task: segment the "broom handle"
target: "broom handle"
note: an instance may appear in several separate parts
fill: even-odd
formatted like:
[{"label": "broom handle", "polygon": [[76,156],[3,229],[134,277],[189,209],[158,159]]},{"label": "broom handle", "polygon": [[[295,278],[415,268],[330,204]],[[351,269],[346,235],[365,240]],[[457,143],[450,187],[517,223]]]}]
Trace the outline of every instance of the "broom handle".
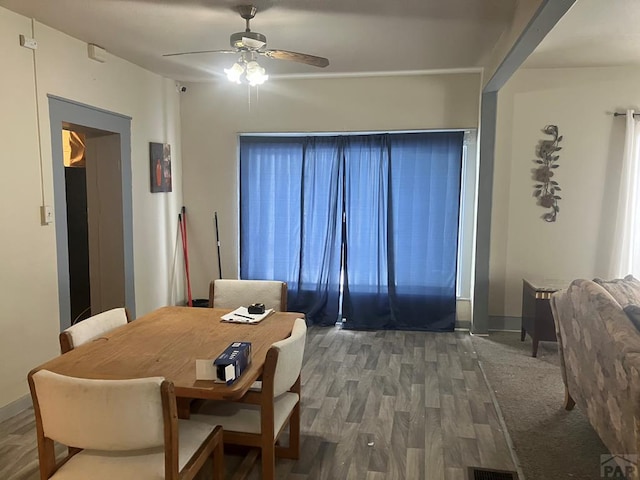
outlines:
[{"label": "broom handle", "polygon": [[193,306],[192,298],[192,294],[190,280],[190,274],[188,254],[187,226],[186,209],[183,205],[182,210],[182,220],[181,224],[182,232],[183,245],[185,266],[186,278],[187,283],[188,303],[189,307]]}]

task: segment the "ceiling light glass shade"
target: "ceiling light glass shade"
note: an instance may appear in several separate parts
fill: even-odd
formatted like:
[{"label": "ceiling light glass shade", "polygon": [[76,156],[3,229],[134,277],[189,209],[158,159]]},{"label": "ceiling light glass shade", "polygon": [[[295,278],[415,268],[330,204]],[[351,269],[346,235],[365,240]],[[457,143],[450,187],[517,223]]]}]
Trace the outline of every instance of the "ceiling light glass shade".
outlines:
[{"label": "ceiling light glass shade", "polygon": [[243,66],[236,62],[232,67],[228,69],[224,69],[228,79],[233,82],[240,84],[241,83],[240,79],[245,70]]},{"label": "ceiling light glass shade", "polygon": [[243,80],[247,82],[251,86],[263,85],[269,78],[264,67],[260,66],[258,62],[255,59],[255,55],[248,56],[244,55],[230,68],[224,70],[229,80],[235,83],[241,84]]},{"label": "ceiling light glass shade", "polygon": [[261,67],[256,61],[249,61],[246,65],[246,78],[250,85],[254,86],[263,84],[268,78],[265,68]]}]

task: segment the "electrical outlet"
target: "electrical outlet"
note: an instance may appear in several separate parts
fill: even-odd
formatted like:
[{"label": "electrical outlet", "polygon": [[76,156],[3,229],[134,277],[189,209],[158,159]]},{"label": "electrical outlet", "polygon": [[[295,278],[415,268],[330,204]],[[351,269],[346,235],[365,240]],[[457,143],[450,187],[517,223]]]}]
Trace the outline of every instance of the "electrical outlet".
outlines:
[{"label": "electrical outlet", "polygon": [[53,210],[51,206],[47,205],[44,205],[40,207],[41,219],[41,224],[44,225],[48,225],[52,223],[53,221]]},{"label": "electrical outlet", "polygon": [[31,50],[36,50],[38,45],[37,46],[37,42],[34,38],[26,37],[27,36],[21,34],[19,37],[20,39],[20,45],[26,48],[33,49]]}]

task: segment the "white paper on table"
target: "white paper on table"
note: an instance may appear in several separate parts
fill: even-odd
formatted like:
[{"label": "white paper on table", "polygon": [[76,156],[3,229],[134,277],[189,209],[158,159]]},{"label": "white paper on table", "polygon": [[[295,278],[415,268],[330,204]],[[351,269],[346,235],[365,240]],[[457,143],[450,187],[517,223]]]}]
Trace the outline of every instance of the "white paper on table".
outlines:
[{"label": "white paper on table", "polygon": [[258,323],[270,315],[274,313],[274,310],[272,309],[265,310],[265,312],[261,314],[249,314],[247,307],[240,307],[222,316],[221,319],[224,322],[254,324]]}]

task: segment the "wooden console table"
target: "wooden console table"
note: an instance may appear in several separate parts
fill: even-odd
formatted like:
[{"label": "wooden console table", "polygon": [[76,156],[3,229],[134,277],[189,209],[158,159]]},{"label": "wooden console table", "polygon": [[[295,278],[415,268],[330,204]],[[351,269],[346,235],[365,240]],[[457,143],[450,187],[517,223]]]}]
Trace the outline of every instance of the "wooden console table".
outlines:
[{"label": "wooden console table", "polygon": [[523,279],[522,316],[521,341],[524,341],[528,332],[532,340],[532,356],[537,357],[538,345],[540,341],[557,341],[554,321],[551,309],[550,302],[551,295],[555,292],[568,287],[569,282],[565,283],[557,280],[548,280],[536,281],[528,279]]}]

